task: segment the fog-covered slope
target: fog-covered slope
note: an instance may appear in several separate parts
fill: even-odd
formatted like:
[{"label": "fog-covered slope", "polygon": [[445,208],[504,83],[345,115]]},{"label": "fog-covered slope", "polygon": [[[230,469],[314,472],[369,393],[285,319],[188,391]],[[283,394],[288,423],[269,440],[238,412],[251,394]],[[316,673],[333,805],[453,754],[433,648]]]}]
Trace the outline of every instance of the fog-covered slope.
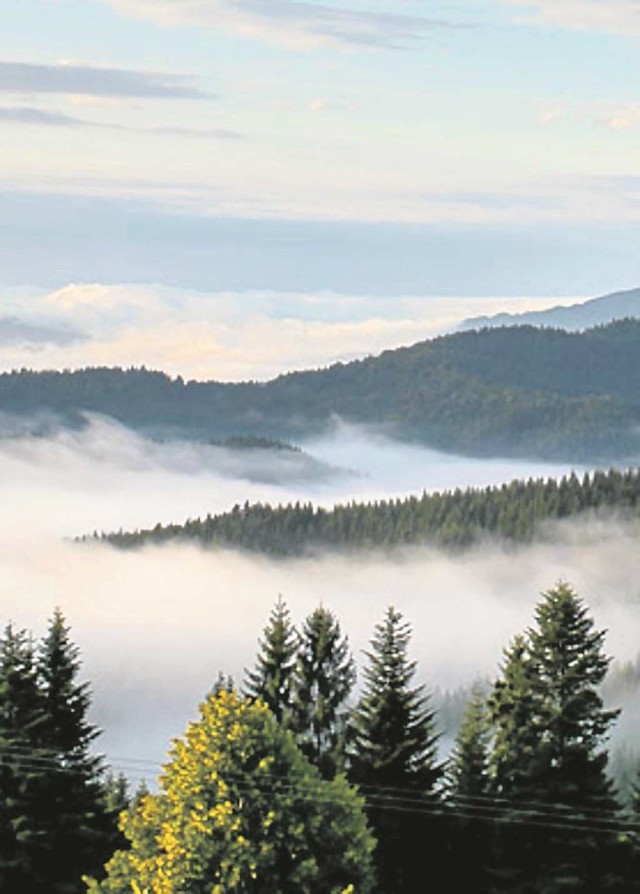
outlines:
[{"label": "fog-covered slope", "polygon": [[133,428],[157,435],[206,440],[246,434],[296,439],[325,428],[337,416],[354,423],[377,426],[399,438],[413,439],[444,451],[483,456],[510,456],[595,462],[634,461],[640,450],[640,321],[628,320],[579,333],[523,327],[482,330],[458,333],[327,369],[283,375],[267,383],[188,382],[145,370],[92,369],[75,372],[20,372],[0,375],[0,408],[10,420],[32,416],[44,430],[57,418],[70,425],[81,425],[83,411],[106,414]]}]

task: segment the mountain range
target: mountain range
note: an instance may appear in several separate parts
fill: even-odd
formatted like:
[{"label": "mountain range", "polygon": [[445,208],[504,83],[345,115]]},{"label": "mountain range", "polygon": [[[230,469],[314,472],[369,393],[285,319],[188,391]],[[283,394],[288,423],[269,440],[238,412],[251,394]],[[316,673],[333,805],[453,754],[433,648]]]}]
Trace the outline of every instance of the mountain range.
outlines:
[{"label": "mountain range", "polygon": [[467,319],[457,327],[458,331],[478,328],[523,325],[529,325],[561,328],[571,331],[577,331],[627,318],[640,318],[640,287],[609,294],[571,305],[559,305],[543,310],[523,312],[518,314],[505,313],[489,316],[480,316]]},{"label": "mountain range", "polygon": [[463,455],[520,457],[594,463],[633,462],[640,454],[640,321],[630,319],[576,333],[530,326],[491,328],[455,333],[329,368],[284,374],[268,382],[232,383],[187,381],[144,369],[93,368],[76,371],[18,372],[0,374],[0,409],[10,430],[17,418],[34,420],[34,430],[45,433],[54,425],[82,426],[84,412],[104,414],[151,437],[208,440],[247,435],[298,440],[327,428],[336,418],[380,429],[395,438],[417,441],[434,448]]}]

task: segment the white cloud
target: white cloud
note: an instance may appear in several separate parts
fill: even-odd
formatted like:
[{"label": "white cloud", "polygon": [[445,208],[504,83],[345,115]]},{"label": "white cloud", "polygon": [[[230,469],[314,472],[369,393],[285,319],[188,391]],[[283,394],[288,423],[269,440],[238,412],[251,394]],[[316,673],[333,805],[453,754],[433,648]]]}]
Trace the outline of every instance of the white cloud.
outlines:
[{"label": "white cloud", "polygon": [[199,99],[210,96],[195,86],[191,76],[110,68],[101,68],[63,63],[55,65],[38,64],[0,60],[0,92],[15,94],[60,94],[105,97],[183,99]]},{"label": "white cloud", "polygon": [[236,34],[258,38],[296,50],[302,50],[330,45],[388,47],[417,45],[434,29],[457,27],[452,22],[421,16],[411,16],[400,13],[359,11],[300,0],[105,0],[124,14],[157,22],[166,26],[191,25],[222,28]]},{"label": "white cloud", "polygon": [[269,378],[289,369],[317,367],[412,343],[447,330],[466,317],[508,309],[527,309],[555,304],[558,299],[447,299],[408,297],[386,299],[328,293],[307,295],[267,292],[225,292],[206,294],[157,286],[87,284],[72,284],[51,293],[14,299],[6,308],[18,319],[54,331],[71,329],[82,337],[68,344],[20,339],[4,343],[0,368],[76,368],[89,365],[147,366],[187,377],[228,379]]},{"label": "white cloud", "polygon": [[565,28],[595,30],[626,36],[636,36],[640,34],[640,4],[635,0],[502,0],[510,5],[531,9],[535,14],[535,19],[544,23]]}]

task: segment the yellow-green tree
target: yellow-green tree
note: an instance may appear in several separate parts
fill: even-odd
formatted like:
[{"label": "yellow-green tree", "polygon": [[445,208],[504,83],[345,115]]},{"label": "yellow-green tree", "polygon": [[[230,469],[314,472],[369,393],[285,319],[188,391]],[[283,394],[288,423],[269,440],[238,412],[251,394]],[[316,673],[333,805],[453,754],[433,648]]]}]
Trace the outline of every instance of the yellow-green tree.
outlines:
[{"label": "yellow-green tree", "polygon": [[101,882],[88,879],[88,889],[95,894],[263,894],[369,894],[373,888],[371,853],[375,844],[366,824],[362,800],[342,776],[326,782],[298,749],[291,734],[282,728],[263,702],[245,699],[234,692],[223,691],[209,696],[201,706],[201,718],[190,724],[183,739],[175,742],[160,782],[161,793],[145,795],[132,809],[121,814],[121,828],[130,843],[130,850],[117,851],[107,866],[107,878]]}]

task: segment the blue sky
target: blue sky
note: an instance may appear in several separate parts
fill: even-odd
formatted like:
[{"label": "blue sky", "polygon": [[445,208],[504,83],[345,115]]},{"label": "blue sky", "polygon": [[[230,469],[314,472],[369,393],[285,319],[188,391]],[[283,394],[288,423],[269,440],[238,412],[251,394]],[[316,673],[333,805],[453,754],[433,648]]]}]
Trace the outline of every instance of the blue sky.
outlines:
[{"label": "blue sky", "polygon": [[61,290],[71,283],[156,284],[206,293],[261,291],[361,295],[390,299],[406,296],[589,296],[639,284],[637,246],[640,233],[640,4],[619,0],[394,0],[4,0],[0,55],[0,285],[21,294]]}]

